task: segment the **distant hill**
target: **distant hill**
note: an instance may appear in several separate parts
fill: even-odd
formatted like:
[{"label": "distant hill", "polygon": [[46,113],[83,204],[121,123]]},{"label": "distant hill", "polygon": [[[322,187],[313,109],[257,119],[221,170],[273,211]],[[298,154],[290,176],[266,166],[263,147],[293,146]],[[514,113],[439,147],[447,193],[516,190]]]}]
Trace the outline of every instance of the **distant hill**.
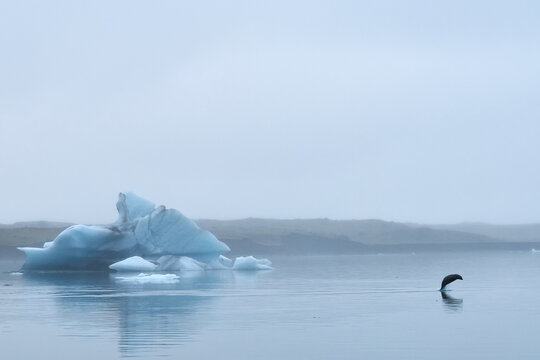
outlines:
[{"label": "distant hill", "polygon": [[540,241],[540,224],[505,225],[497,225],[481,223],[459,223],[461,224],[443,225],[431,225],[430,227],[438,230],[440,229],[458,231],[482,235],[501,240],[510,241]]},{"label": "distant hill", "polygon": [[[209,230],[231,247],[233,255],[242,254],[334,254],[442,250],[523,249],[540,248],[540,224],[520,225],[495,225],[472,223],[445,225],[432,225],[408,224],[375,220],[349,220],[305,219],[282,220],[249,218],[229,221],[201,219],[196,221],[200,227]],[[71,224],[44,221],[24,222],[7,225],[0,225],[0,255],[19,253],[12,248],[18,246],[40,246],[46,241],[50,241]]]},{"label": "distant hill", "polygon": [[18,222],[11,224],[0,224],[0,229],[5,228],[16,228],[14,229],[23,228],[37,228],[41,229],[54,228],[66,228],[72,225],[72,223],[61,222],[39,221],[28,221],[26,222]]},{"label": "distant hill", "polygon": [[371,245],[413,244],[451,242],[487,242],[495,240],[481,234],[475,234],[452,230],[436,229],[420,226],[411,226],[400,223],[377,220],[335,220],[323,219],[291,220],[249,219],[226,221],[216,220],[197,220],[198,225],[212,232],[219,238],[250,238],[259,243],[269,245],[276,245],[281,243],[283,237],[288,237],[292,234],[346,239],[353,242]]},{"label": "distant hill", "polygon": [[64,227],[59,228],[51,227],[40,228],[32,227],[13,228],[9,227],[7,228],[0,228],[0,246],[31,246],[40,245],[47,241],[51,241],[61,232],[66,228]]},{"label": "distant hill", "polygon": [[240,220],[225,221],[217,220],[197,220],[200,226],[212,232],[230,246],[234,253],[248,252],[273,253],[313,253],[386,252],[418,251],[427,250],[502,249],[527,249],[540,246],[533,237],[526,241],[521,239],[494,237],[485,234],[462,231],[450,228],[436,228],[429,225],[415,225],[377,220],[345,220],[311,219],[282,220],[249,218]]}]

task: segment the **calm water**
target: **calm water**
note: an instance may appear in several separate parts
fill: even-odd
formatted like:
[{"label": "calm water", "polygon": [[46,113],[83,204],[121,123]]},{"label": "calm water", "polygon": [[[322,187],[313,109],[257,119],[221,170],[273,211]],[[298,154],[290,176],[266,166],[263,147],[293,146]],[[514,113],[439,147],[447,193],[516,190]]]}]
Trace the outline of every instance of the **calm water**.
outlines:
[{"label": "calm water", "polygon": [[[272,259],[276,270],[263,272],[243,272],[215,271],[185,276],[176,284],[138,284],[124,282],[109,274],[0,274],[0,348],[3,359],[93,359],[136,358],[146,359],[171,358],[298,359],[385,359],[538,358],[540,349],[537,339],[540,328],[540,255],[523,252],[490,252],[486,253],[466,253],[305,257],[277,257]],[[443,276],[457,271],[466,279],[451,285],[450,297],[444,299],[437,290]]]}]

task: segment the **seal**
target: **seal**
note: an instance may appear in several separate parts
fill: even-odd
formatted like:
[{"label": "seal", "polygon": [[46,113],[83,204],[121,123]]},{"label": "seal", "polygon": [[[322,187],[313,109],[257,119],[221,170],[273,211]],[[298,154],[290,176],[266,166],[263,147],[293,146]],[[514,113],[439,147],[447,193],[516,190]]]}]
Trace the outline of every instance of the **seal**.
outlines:
[{"label": "seal", "polygon": [[442,281],[440,291],[444,291],[446,286],[456,280],[463,280],[462,276],[458,274],[451,274],[444,277],[444,279]]}]

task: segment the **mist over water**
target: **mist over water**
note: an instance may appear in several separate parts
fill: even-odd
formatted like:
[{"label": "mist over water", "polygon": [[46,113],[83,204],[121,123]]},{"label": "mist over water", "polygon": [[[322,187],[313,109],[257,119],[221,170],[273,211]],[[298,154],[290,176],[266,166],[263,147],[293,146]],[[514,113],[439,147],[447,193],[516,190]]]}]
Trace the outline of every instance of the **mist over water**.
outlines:
[{"label": "mist over water", "polygon": [[[7,273],[0,274],[0,307],[9,310],[0,313],[0,340],[3,353],[9,358],[53,358],[61,351],[62,357],[83,359],[132,357],[145,359],[190,357],[207,358],[218,356],[265,359],[350,359],[362,356],[376,359],[409,358],[432,359],[475,358],[531,358],[538,354],[535,337],[540,329],[540,315],[537,310],[540,294],[535,275],[540,269],[540,256],[526,252],[466,252],[382,255],[306,256],[275,256],[275,270],[262,272],[218,271],[183,273],[179,282],[168,284],[141,284],[118,281],[119,275],[103,273],[28,273],[20,275]],[[456,271],[465,279],[451,284],[447,293],[437,291],[443,276]]]},{"label": "mist over water", "polygon": [[[0,2],[0,170],[0,359],[71,359],[75,360],[144,359],[294,360],[313,359],[539,359],[540,249],[540,212],[540,141],[540,70],[540,2],[528,1],[281,1],[87,1],[28,0]],[[119,191],[132,191],[155,202],[156,208],[143,202],[112,204]],[[153,274],[86,272],[110,268],[158,269]],[[443,276],[458,273],[465,279],[449,285],[447,293],[438,291]],[[242,256],[268,257],[274,269],[266,271],[236,271],[269,268],[269,261]],[[111,225],[67,227],[75,223]],[[230,249],[231,260],[219,256]],[[42,269],[79,271],[38,272]],[[169,210],[180,209],[186,218]]]}]

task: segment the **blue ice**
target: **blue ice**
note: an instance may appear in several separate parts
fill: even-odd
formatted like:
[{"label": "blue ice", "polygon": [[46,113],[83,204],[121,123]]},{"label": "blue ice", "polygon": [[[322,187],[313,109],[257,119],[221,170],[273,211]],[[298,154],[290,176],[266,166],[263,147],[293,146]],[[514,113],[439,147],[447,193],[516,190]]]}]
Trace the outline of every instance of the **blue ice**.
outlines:
[{"label": "blue ice", "polygon": [[103,270],[110,269],[118,271],[175,271],[221,269],[269,269],[271,264],[268,260],[249,257],[249,262],[242,257],[235,260],[228,259],[223,254],[230,251],[229,247],[210,232],[199,228],[195,222],[186,217],[177,210],[159,206],[133,193],[120,193],[116,206],[119,214],[118,220],[109,225],[97,226],[75,225],[66,229],[52,241],[44,243],[43,248],[33,248],[27,247],[19,248],[28,256],[22,270]]}]

